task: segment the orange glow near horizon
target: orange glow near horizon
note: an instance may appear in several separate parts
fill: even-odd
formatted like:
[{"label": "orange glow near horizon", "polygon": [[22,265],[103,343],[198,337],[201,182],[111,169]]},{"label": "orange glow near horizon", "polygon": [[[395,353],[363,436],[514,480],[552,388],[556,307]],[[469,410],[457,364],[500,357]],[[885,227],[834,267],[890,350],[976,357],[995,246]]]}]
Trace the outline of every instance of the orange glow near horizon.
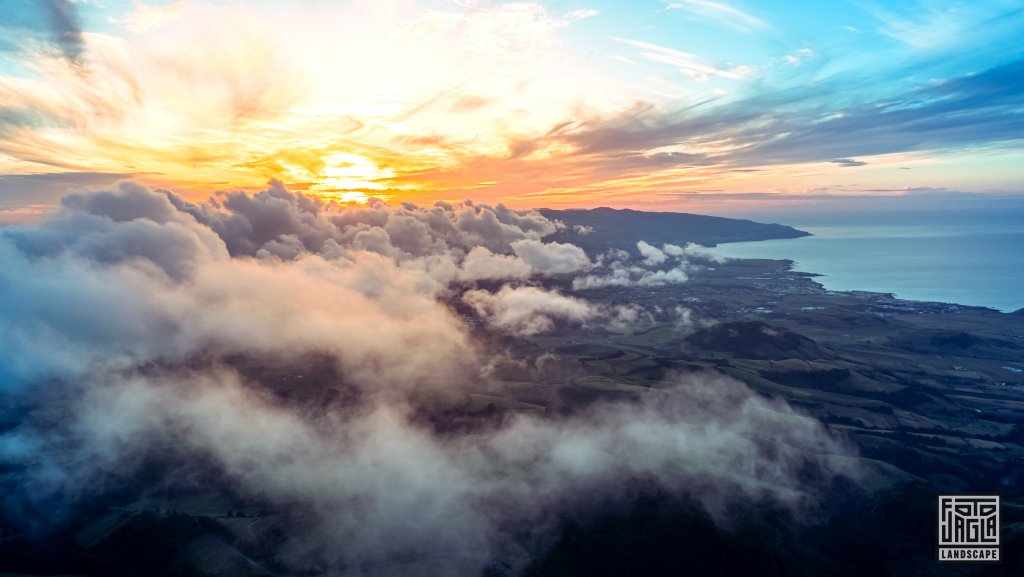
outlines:
[{"label": "orange glow near horizon", "polygon": [[[312,12],[261,12],[195,2],[165,22],[145,22],[145,32],[122,38],[95,33],[85,35],[91,60],[87,71],[75,70],[56,55],[40,55],[31,62],[36,78],[3,79],[0,90],[17,101],[58,111],[75,129],[23,132],[8,144],[18,154],[0,158],[0,172],[13,173],[52,170],[134,173],[143,182],[182,189],[199,197],[220,188],[258,189],[271,177],[326,200],[365,202],[368,196],[422,202],[470,197],[519,205],[603,202],[587,191],[658,178],[659,171],[628,169],[606,174],[568,138],[585,118],[612,118],[636,105],[634,99],[611,90],[607,81],[558,48],[557,33],[571,24],[535,5],[503,5],[467,12],[425,11],[414,16],[397,5],[359,3],[338,7],[320,5]],[[699,171],[673,179],[673,186],[704,184],[709,174]],[[361,21],[360,27],[340,36],[328,23],[342,20]],[[303,30],[297,42],[288,31]]]},{"label": "orange glow near horizon", "polygon": [[[197,0],[161,10],[137,10],[102,29],[82,33],[86,60],[74,65],[51,49],[20,54],[15,75],[0,68],[0,98],[8,109],[37,111],[37,116],[7,125],[0,154],[0,175],[102,173],[175,189],[195,198],[223,189],[259,190],[271,178],[329,201],[365,203],[369,197],[420,203],[468,198],[518,207],[611,205],[693,210],[729,193],[836,194],[958,185],[967,173],[1006,180],[1021,172],[1017,151],[985,150],[953,159],[925,150],[871,155],[871,161],[776,158],[753,155],[737,124],[699,122],[773,70],[772,65],[717,68],[694,55],[612,35],[603,37],[615,49],[599,57],[574,47],[570,40],[600,12],[580,9],[562,15],[538,4],[439,3],[425,7],[409,0],[386,2],[313,2],[301,9],[255,2],[227,5]],[[636,65],[642,58],[685,68],[669,81]],[[750,120],[753,133],[773,118]],[[814,121],[842,120],[840,112]]]}]

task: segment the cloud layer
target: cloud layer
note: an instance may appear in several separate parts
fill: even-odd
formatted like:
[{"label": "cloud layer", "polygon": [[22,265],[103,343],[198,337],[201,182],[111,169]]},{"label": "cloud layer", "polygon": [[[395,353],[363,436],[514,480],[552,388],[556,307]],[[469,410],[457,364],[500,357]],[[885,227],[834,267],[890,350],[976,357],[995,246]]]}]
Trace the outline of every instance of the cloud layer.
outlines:
[{"label": "cloud layer", "polygon": [[[225,193],[198,204],[126,181],[112,190],[68,193],[60,211],[36,226],[0,230],[0,368],[1,396],[16,418],[0,436],[0,462],[18,472],[4,480],[3,513],[40,532],[108,491],[133,487],[140,472],[156,463],[170,471],[161,488],[184,487],[201,475],[246,498],[260,500],[292,519],[289,537],[274,559],[285,567],[350,567],[441,553],[477,555],[485,559],[508,547],[539,553],[564,516],[585,512],[596,503],[626,499],[636,485],[651,484],[671,493],[692,495],[719,518],[735,499],[771,503],[803,516],[834,474],[847,473],[833,457],[852,454],[816,421],[718,374],[677,376],[629,401],[599,402],[560,418],[515,414],[470,433],[440,431],[422,421],[424,390],[457,395],[488,380],[486,364],[500,353],[476,342],[455,308],[467,307],[499,335],[530,336],[562,325],[581,330],[629,330],[651,322],[651,312],[637,305],[599,305],[540,283],[555,276],[564,284],[620,265],[639,284],[651,265],[687,266],[683,247],[641,245],[637,254],[589,256],[573,245],[542,241],[562,225],[535,213],[479,204],[333,206],[289,191],[277,181],[259,194]],[[331,370],[311,385],[322,400],[329,391],[348,391],[344,401],[310,403],[287,399],[273,384],[244,370],[250,363],[303,367],[313,357],[329,359]],[[806,482],[807,467],[821,472],[817,482]]]}]

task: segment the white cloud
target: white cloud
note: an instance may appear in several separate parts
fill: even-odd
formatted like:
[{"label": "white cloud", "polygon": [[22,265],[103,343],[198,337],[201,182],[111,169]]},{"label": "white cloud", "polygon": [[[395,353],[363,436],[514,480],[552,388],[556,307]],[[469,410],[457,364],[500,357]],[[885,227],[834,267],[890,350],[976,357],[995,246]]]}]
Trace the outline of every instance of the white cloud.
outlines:
[{"label": "white cloud", "polygon": [[[588,290],[611,287],[660,286],[668,284],[681,284],[688,281],[687,269],[690,268],[689,257],[710,258],[710,255],[698,251],[697,245],[689,245],[685,248],[676,245],[666,244],[660,249],[642,240],[637,242],[637,249],[643,259],[637,264],[630,263],[632,255],[624,251],[611,251],[600,258],[592,273],[574,278],[572,286],[574,290]],[[650,269],[664,265],[670,258],[678,263],[674,266],[659,270]]]},{"label": "white cloud", "polygon": [[466,292],[463,296],[463,301],[469,305],[493,327],[521,336],[527,336],[550,331],[555,328],[555,323],[559,322],[580,325],[598,316],[598,310],[587,302],[581,299],[536,287],[513,287],[506,285],[494,294],[484,290],[474,290]]},{"label": "white cloud", "polygon": [[753,68],[747,65],[717,66],[693,54],[646,42],[622,38],[614,38],[619,42],[642,50],[642,55],[652,61],[670,65],[677,68],[680,72],[699,82],[703,82],[714,76],[720,77],[732,80],[741,80],[753,74]]},{"label": "white cloud", "polygon": [[642,240],[637,242],[637,247],[640,253],[644,258],[644,263],[649,266],[655,266],[664,263],[667,258],[666,253],[654,246]]},{"label": "white cloud", "polygon": [[792,53],[785,55],[784,60],[788,65],[797,66],[801,65],[804,61],[815,58],[817,56],[811,48],[802,48]]},{"label": "white cloud", "polygon": [[495,254],[484,247],[476,247],[471,250],[463,261],[457,278],[463,281],[471,281],[493,279],[522,279],[531,276],[532,272],[531,266],[518,256]]},{"label": "white cloud", "polygon": [[563,16],[563,20],[569,23],[597,16],[600,13],[594,9],[576,9],[567,13]]},{"label": "white cloud", "polygon": [[678,10],[686,12],[696,17],[739,31],[747,31],[767,28],[768,24],[759,18],[732,6],[724,3],[707,0],[679,0],[667,6],[662,12]]},{"label": "white cloud", "polygon": [[532,268],[534,272],[542,274],[567,274],[585,270],[591,266],[591,262],[584,251],[580,247],[570,244],[553,242],[545,243],[537,240],[527,239],[510,243],[512,250]]}]

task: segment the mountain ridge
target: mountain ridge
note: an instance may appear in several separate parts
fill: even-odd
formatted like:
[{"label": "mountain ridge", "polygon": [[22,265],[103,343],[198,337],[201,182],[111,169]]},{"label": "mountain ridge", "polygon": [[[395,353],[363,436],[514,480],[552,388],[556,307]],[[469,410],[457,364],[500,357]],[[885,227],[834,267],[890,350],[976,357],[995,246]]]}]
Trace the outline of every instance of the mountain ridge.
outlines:
[{"label": "mountain ridge", "polygon": [[[591,209],[537,209],[541,214],[550,219],[557,219],[567,226],[563,229],[549,236],[548,240],[559,242],[571,242],[590,252],[599,252],[614,248],[633,248],[640,239],[652,244],[679,244],[694,243],[710,247],[721,243],[809,237],[810,233],[780,224],[689,213],[669,212],[652,212],[604,207]],[[579,231],[592,229],[595,234]]]}]

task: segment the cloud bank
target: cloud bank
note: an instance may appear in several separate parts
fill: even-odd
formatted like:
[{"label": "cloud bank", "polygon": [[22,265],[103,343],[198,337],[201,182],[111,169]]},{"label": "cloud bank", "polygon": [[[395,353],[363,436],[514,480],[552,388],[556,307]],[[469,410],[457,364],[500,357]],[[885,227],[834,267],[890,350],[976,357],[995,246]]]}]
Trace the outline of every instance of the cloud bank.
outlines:
[{"label": "cloud bank", "polygon": [[[562,225],[536,213],[476,204],[334,206],[289,191],[277,181],[258,194],[223,193],[199,204],[126,182],[112,190],[67,193],[58,212],[36,226],[0,229],[0,394],[12,425],[0,434],[0,463],[17,473],[4,477],[3,515],[41,533],[112,490],[137,489],[141,472],[157,463],[168,471],[161,488],[186,486],[200,475],[291,520],[287,540],[272,554],[280,566],[352,568],[436,554],[471,554],[486,559],[510,548],[537,554],[551,540],[561,519],[631,495],[638,485],[694,496],[719,519],[736,499],[771,503],[803,516],[832,477],[850,448],[831,437],[820,423],[719,374],[676,376],[628,401],[601,401],[561,417],[511,413],[471,432],[443,431],[423,421],[424,390],[459,396],[489,379],[486,366],[500,354],[475,339],[456,309],[468,308],[497,334],[521,338],[564,326],[625,332],[650,322],[651,312],[639,305],[598,304],[541,283],[556,276],[565,284],[620,270],[632,284],[684,273],[686,248],[641,244],[637,252],[590,257],[573,245],[543,241]],[[313,357],[329,359],[331,370],[316,383],[319,402],[292,401],[271,382],[246,368],[254,363],[302,367]],[[821,479],[807,482],[808,467],[821,472]]]}]

